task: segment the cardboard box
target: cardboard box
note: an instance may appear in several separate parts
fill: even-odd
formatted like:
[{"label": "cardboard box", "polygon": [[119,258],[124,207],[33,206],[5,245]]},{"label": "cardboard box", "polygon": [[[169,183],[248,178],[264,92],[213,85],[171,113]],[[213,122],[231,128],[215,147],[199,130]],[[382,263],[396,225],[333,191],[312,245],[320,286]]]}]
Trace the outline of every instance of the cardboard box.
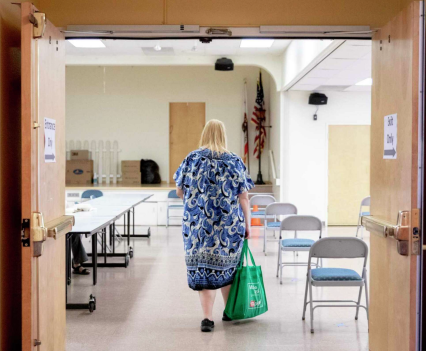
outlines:
[{"label": "cardboard box", "polygon": [[66,162],[66,184],[79,185],[88,185],[92,184],[93,174],[93,160],[70,160]]},{"label": "cardboard box", "polygon": [[70,152],[70,156],[71,160],[89,160],[89,150],[71,150]]},{"label": "cardboard box", "polygon": [[141,171],[140,166],[140,160],[123,160],[121,163],[121,171],[123,174],[126,173],[130,172],[132,173],[139,172]]},{"label": "cardboard box", "polygon": [[122,178],[122,184],[129,185],[140,185],[141,183],[141,172],[123,172],[122,175],[121,180]]}]

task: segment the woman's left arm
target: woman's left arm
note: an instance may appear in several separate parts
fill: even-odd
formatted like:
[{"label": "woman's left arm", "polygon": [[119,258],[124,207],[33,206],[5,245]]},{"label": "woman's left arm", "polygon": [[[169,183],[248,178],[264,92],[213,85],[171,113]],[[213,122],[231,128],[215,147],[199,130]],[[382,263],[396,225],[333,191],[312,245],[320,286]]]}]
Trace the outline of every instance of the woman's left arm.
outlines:
[{"label": "woman's left arm", "polygon": [[177,196],[182,199],[183,199],[184,193],[182,189],[177,186],[176,189]]}]

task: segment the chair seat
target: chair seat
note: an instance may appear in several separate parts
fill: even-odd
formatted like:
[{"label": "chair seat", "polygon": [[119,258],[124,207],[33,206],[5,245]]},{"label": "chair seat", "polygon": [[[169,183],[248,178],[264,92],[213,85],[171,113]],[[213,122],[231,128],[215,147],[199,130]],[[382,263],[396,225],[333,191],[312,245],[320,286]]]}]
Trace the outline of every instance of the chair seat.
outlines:
[{"label": "chair seat", "polygon": [[265,211],[263,210],[264,211],[260,210],[262,211],[252,211],[251,214],[254,215],[259,215],[263,216],[265,215]]},{"label": "chair seat", "polygon": [[267,228],[280,228],[281,222],[268,222],[267,224]]},{"label": "chair seat", "polygon": [[369,216],[370,214],[370,212],[361,212],[360,215],[363,216]]},{"label": "chair seat", "polygon": [[308,239],[301,239],[295,238],[297,239],[286,239],[282,240],[282,247],[311,247],[315,242],[314,240]]},{"label": "chair seat", "polygon": [[182,208],[185,206],[183,205],[170,205],[167,207],[172,208]]},{"label": "chair seat", "polygon": [[338,268],[317,268],[311,270],[312,279],[316,281],[361,281],[362,279],[360,275],[355,271],[350,269]]}]

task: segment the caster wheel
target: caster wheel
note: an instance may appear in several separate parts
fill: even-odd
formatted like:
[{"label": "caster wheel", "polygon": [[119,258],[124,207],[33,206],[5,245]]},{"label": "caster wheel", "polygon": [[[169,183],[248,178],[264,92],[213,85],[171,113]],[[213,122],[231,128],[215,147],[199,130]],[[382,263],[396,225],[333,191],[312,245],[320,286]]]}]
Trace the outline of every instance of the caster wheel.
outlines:
[{"label": "caster wheel", "polygon": [[92,312],[96,310],[96,297],[94,297],[91,293],[89,301],[89,309],[90,313],[94,313]]},{"label": "caster wheel", "polygon": [[358,320],[358,317],[355,317],[355,320]]},{"label": "caster wheel", "polygon": [[133,249],[131,246],[129,249],[129,253],[127,254],[131,257],[129,258],[133,258],[134,254]]},{"label": "caster wheel", "polygon": [[303,320],[305,320],[304,316],[302,319]]},{"label": "caster wheel", "polygon": [[128,255],[130,254],[126,255],[125,260],[125,267],[127,268],[129,264],[130,259],[130,255]]}]

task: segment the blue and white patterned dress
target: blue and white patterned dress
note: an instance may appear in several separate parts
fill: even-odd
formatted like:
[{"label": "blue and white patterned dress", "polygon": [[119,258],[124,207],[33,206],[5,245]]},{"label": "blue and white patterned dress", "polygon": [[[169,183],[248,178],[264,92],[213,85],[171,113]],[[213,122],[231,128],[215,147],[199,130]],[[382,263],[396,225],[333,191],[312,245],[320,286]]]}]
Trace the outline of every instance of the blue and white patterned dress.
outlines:
[{"label": "blue and white patterned dress", "polygon": [[217,153],[207,149],[199,149],[190,153],[184,160],[173,177],[178,187],[184,190],[184,213],[182,225],[189,288],[194,290],[211,289],[217,289],[231,284],[234,278],[236,267],[239,263],[245,231],[245,218],[239,200],[238,195],[254,187],[252,180],[246,172],[246,168],[240,157],[233,153]]}]

